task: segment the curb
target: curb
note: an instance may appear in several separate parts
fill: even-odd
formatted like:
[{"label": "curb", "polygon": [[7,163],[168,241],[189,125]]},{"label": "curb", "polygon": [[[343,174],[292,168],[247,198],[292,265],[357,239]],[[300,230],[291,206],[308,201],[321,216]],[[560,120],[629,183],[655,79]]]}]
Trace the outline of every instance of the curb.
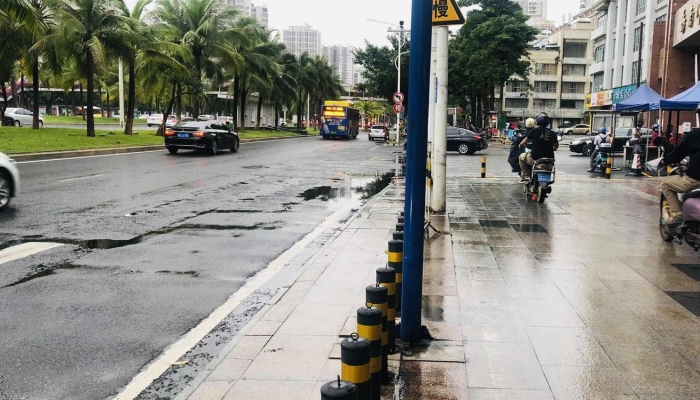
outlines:
[{"label": "curb", "polygon": [[[82,150],[64,151],[48,152],[8,155],[11,158],[18,162],[34,161],[51,160],[69,158],[75,158],[95,156],[145,152],[154,151],[165,150],[164,145],[149,145],[147,146],[119,147],[117,148],[91,149]],[[241,139],[241,144],[278,140],[306,138],[316,136],[301,136],[297,137],[279,137],[248,139]]]}]

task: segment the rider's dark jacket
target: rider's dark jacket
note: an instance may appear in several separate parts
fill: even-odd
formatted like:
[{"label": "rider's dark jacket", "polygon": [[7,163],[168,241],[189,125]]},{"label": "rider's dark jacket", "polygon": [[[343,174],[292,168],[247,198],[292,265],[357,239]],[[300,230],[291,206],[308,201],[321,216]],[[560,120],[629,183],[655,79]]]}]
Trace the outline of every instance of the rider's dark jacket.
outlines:
[{"label": "rider's dark jacket", "polygon": [[689,162],[687,166],[686,175],[696,180],[700,180],[700,129],[693,129],[685,135],[683,139],[675,150],[668,155],[664,157],[663,161],[667,165],[678,163],[688,156],[689,158]]}]

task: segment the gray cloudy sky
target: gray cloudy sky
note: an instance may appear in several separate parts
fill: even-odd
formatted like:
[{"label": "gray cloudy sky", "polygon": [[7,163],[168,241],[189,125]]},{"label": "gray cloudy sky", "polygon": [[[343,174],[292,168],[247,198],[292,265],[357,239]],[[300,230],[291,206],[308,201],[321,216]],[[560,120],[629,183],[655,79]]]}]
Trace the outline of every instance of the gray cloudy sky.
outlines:
[{"label": "gray cloudy sky", "polygon": [[[257,0],[252,0],[259,5],[267,4],[269,11],[269,17],[270,27],[282,30],[290,26],[308,24],[322,32],[322,41],[324,45],[346,45],[363,46],[365,39],[373,43],[382,44],[386,43],[386,38],[388,25],[367,21],[373,19],[398,24],[398,20],[404,20],[410,26],[410,12],[411,0]],[[549,0],[548,9],[549,19],[559,24],[564,14],[578,11],[579,0]],[[136,0],[125,0],[132,7]]]}]

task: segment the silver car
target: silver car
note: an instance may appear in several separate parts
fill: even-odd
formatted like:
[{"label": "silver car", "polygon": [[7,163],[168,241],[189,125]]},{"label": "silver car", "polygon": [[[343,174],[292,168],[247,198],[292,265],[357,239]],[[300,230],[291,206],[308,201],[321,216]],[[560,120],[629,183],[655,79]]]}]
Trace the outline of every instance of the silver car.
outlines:
[{"label": "silver car", "polygon": [[[7,108],[5,112],[5,118],[12,118],[14,126],[18,127],[23,126],[32,126],[33,122],[33,114],[31,111],[21,108]],[[39,124],[42,128],[44,125],[44,120],[40,115],[39,120]]]},{"label": "silver car", "polygon": [[371,128],[368,135],[370,141],[372,141],[376,139],[380,139],[384,140],[385,138],[385,133],[387,132],[387,128],[385,126],[381,125],[375,125],[371,127]]},{"label": "silver car", "polygon": [[10,159],[7,155],[0,153],[0,211],[4,210],[9,205],[11,198],[16,196],[19,191],[19,186],[20,182],[19,177],[19,173],[14,160]]}]

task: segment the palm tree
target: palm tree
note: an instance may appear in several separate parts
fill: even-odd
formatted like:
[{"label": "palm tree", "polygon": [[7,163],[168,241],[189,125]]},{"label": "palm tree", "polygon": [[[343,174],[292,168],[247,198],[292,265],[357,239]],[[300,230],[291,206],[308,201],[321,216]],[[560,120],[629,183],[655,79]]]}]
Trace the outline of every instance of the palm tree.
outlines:
[{"label": "palm tree", "polygon": [[57,25],[34,46],[38,48],[52,49],[56,56],[51,58],[74,63],[87,83],[87,136],[94,137],[95,133],[93,107],[95,93],[95,75],[101,72],[106,66],[108,55],[123,53],[126,46],[135,40],[135,36],[125,23],[119,9],[112,6],[111,0],[62,0],[56,10],[56,17]]},{"label": "palm tree", "polygon": [[39,119],[39,96],[40,70],[41,56],[44,49],[35,45],[43,38],[47,31],[53,24],[53,14],[51,9],[41,0],[31,0],[32,8],[36,11],[33,13],[34,19],[34,23],[30,24],[25,24],[25,29],[26,41],[29,48],[25,55],[25,63],[31,68],[32,82],[32,106],[33,118],[32,129],[39,129],[40,120]]},{"label": "palm tree", "polygon": [[159,7],[154,11],[160,22],[156,28],[162,33],[165,40],[173,41],[179,43],[190,51],[193,59],[193,82],[195,82],[195,91],[191,94],[194,118],[199,115],[202,95],[204,78],[213,78],[221,73],[219,66],[216,62],[229,64],[233,67],[240,67],[243,63],[241,56],[231,49],[233,44],[247,44],[249,38],[233,25],[239,12],[231,7],[222,7],[222,0],[159,0]]}]

